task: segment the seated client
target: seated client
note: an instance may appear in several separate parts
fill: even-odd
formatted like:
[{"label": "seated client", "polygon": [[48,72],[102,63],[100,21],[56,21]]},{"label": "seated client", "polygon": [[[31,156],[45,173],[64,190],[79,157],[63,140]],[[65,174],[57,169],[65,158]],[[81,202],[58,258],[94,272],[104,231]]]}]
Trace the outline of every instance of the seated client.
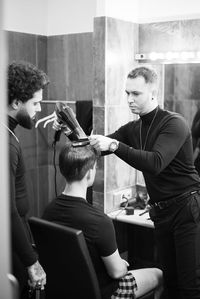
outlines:
[{"label": "seated client", "polygon": [[[157,288],[155,296],[156,299],[160,298],[162,283],[162,270],[155,268],[148,268],[128,271],[128,263],[120,257],[117,246],[114,227],[111,219],[101,211],[87,202],[86,197],[87,188],[93,184],[96,171],[97,155],[93,147],[90,145],[79,147],[74,147],[74,143],[68,142],[62,149],[59,156],[59,164],[60,170],[66,181],[66,185],[62,193],[47,206],[44,213],[43,218],[50,221],[63,225],[69,226],[76,229],[82,230],[85,238],[98,279],[103,299],[112,298],[119,298],[118,293],[124,291],[126,298],[137,298],[153,288]],[[125,285],[130,287],[123,287]]]}]

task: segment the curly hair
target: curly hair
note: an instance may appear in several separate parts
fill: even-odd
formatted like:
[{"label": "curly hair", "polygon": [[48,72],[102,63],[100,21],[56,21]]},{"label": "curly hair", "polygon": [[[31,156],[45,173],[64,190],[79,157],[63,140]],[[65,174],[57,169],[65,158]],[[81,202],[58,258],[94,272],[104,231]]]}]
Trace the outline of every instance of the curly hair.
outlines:
[{"label": "curly hair", "polygon": [[44,88],[49,82],[48,76],[41,70],[32,64],[28,62],[21,61],[19,62],[12,62],[8,67],[8,104],[10,104],[15,100],[19,100],[23,102],[26,102],[33,97],[33,94],[39,90]]}]

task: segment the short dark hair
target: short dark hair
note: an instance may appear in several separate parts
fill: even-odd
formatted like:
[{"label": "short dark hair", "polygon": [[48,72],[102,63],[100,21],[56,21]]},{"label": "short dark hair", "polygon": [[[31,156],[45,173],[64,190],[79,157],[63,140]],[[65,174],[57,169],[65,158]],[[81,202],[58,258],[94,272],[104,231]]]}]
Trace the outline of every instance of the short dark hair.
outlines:
[{"label": "short dark hair", "polygon": [[8,104],[10,104],[15,100],[19,100],[23,102],[26,102],[33,97],[33,94],[41,89],[43,89],[49,82],[48,76],[41,70],[32,64],[28,62],[21,61],[19,62],[15,62],[15,61],[8,65]]},{"label": "short dark hair", "polygon": [[63,148],[61,150],[59,156],[59,165],[61,174],[65,177],[66,181],[70,183],[74,181],[77,181],[82,180],[85,175],[89,169],[91,169],[94,165],[97,159],[97,153],[95,149],[90,145],[88,145],[80,147],[73,147],[73,145],[71,142],[67,142]]},{"label": "short dark hair", "polygon": [[158,80],[158,77],[156,71],[150,68],[142,66],[141,66],[134,69],[128,74],[127,78],[134,79],[138,77],[143,77],[146,83],[157,84]]}]

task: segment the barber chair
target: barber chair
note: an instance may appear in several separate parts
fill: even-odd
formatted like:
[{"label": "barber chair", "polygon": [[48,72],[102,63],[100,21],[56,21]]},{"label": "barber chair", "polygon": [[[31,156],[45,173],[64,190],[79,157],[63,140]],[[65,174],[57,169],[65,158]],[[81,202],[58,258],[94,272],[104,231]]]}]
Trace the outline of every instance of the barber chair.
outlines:
[{"label": "barber chair", "polygon": [[45,295],[46,299],[53,299],[57,298],[70,299],[78,299],[82,298],[93,299],[101,299],[100,291],[96,275],[87,247],[84,237],[81,231],[68,227],[63,226],[37,218],[31,217],[29,221],[38,252],[41,265],[42,265],[47,275],[47,283],[45,289]]},{"label": "barber chair", "polygon": [[[44,220],[32,216],[29,220],[30,227],[37,247],[40,262],[44,269],[47,275],[47,283],[45,289],[45,299],[52,299],[59,298],[68,299],[78,299],[82,298],[93,299],[101,299],[100,291],[98,281],[96,275],[88,250],[82,231],[74,229],[69,227],[63,226]],[[139,298],[143,299],[151,299],[153,292],[151,292]]]}]

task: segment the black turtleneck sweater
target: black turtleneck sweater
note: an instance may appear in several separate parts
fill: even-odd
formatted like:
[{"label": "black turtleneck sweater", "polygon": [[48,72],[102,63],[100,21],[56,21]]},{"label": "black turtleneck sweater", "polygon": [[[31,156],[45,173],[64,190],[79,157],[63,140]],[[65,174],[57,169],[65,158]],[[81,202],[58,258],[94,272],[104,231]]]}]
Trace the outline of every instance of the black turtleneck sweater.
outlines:
[{"label": "black turtleneck sweater", "polygon": [[[37,259],[37,257],[32,247],[31,242],[31,236],[27,221],[26,220],[26,215],[28,211],[28,202],[26,185],[25,174],[25,170],[23,158],[20,145],[18,141],[13,134],[9,133],[9,146],[10,160],[9,158],[10,166],[10,196],[11,218],[11,230],[12,246],[13,250],[17,255],[21,261],[24,266],[29,266],[35,263]],[[13,133],[16,126],[17,126],[17,122],[13,118],[9,117],[9,128]]]},{"label": "black turtleneck sweater", "polygon": [[144,177],[148,193],[152,202],[164,201],[170,199],[183,193],[194,189],[200,185],[200,180],[193,163],[193,153],[191,133],[189,128],[184,118],[180,115],[157,107],[156,109],[145,115],[141,116],[138,120],[130,122],[120,128],[112,134],[111,133],[108,137],[119,140],[119,147],[115,152],[116,155],[131,166],[143,172]]}]

